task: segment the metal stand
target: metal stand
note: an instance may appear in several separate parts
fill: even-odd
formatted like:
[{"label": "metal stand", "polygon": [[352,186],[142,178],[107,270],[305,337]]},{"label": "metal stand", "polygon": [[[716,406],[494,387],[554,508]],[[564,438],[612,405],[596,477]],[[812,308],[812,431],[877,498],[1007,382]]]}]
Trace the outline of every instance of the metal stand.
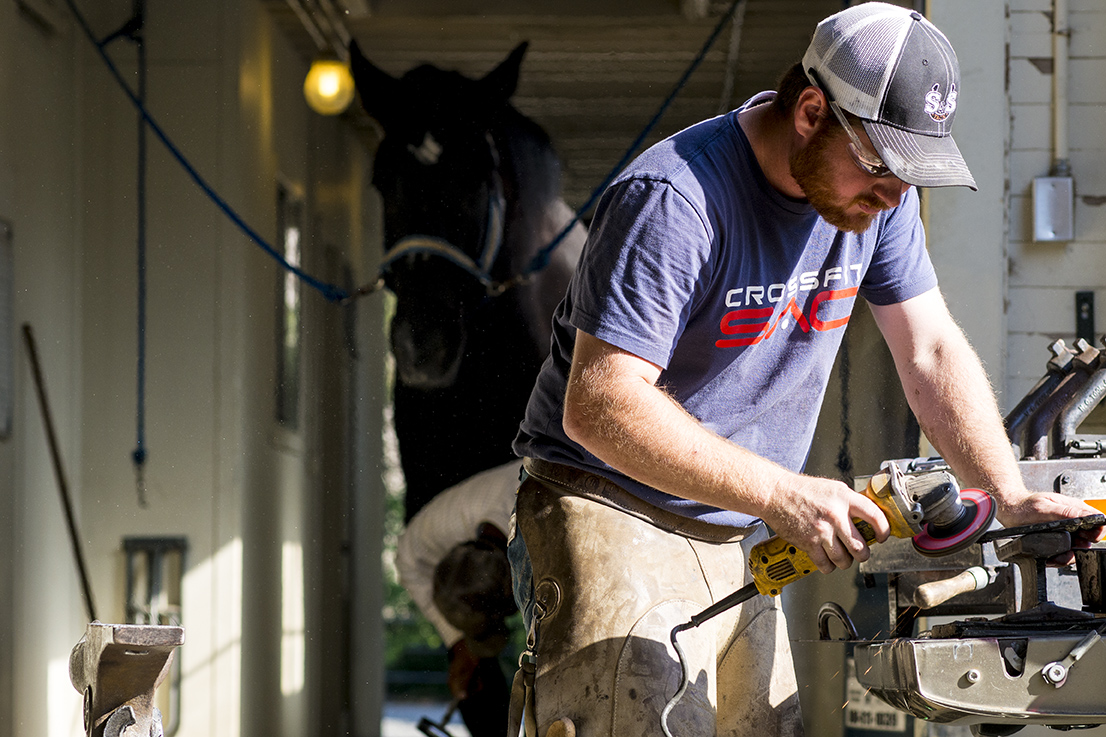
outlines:
[{"label": "metal stand", "polygon": [[154,704],[154,692],[168,673],[174,650],[184,643],[184,630],[180,627],[145,625],[107,625],[92,621],[70,655],[70,676],[72,684],[84,697],[84,724],[86,737],[163,737],[163,732],[160,712]]}]

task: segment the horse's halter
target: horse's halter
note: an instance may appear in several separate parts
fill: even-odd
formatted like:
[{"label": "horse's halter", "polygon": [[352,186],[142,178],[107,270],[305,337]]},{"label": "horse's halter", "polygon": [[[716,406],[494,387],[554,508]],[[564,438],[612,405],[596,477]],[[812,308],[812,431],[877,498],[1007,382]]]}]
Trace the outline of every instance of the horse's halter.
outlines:
[{"label": "horse's halter", "polygon": [[[498,296],[521,281],[518,277],[501,282],[495,281],[490,272],[501,250],[504,234],[505,200],[502,181],[498,168],[499,162],[498,150],[490,134],[485,134],[492,156],[494,164],[490,177],[484,244],[479,258],[474,260],[458,247],[444,238],[420,234],[411,234],[397,240],[380,265],[377,281],[358,290],[346,300],[379,290],[385,286],[385,275],[395,262],[408,255],[418,253],[441,257],[460,268],[483,284],[489,296]],[[415,152],[416,158],[422,158]]]}]

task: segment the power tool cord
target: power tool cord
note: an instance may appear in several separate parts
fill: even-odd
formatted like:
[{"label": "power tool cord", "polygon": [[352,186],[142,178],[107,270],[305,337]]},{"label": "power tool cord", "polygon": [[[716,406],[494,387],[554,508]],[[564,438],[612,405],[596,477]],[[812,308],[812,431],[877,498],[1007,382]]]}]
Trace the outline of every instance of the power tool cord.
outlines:
[{"label": "power tool cord", "polygon": [[756,583],[750,583],[704,609],[700,612],[690,617],[688,621],[673,628],[670,635],[670,639],[677,654],[681,669],[681,681],[680,686],[676,693],[666,705],[661,717],[662,728],[666,737],[673,737],[668,727],[667,721],[669,714],[685,693],[689,685],[689,674],[685,654],[676,637],[680,632],[699,626],[708,620],[748,600],[759,593]]},{"label": "power tool cord", "polygon": [[673,737],[668,725],[668,716],[685,693],[689,685],[689,673],[685,654],[677,639],[679,633],[698,625],[690,621],[673,627],[670,637],[671,642],[677,654],[681,669],[681,678],[680,685],[676,693],[667,703],[661,715],[661,726],[666,737]]}]

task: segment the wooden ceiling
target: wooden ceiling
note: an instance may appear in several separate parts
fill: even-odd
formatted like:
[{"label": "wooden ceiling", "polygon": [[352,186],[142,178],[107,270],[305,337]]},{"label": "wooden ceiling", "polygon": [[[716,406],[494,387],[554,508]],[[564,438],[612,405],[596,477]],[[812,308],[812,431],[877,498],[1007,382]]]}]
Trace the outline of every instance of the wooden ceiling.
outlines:
[{"label": "wooden ceiling", "polygon": [[[548,130],[563,162],[565,198],[572,208],[580,208],[654,116],[695,59],[731,5],[688,0],[682,6],[673,0],[558,0],[371,0],[347,0],[346,10],[335,16],[336,39],[348,33],[376,65],[396,76],[423,62],[479,78],[493,68],[521,41],[530,41],[513,104]],[[842,0],[747,0],[738,12],[740,34],[733,33],[736,24],[727,23],[706,55],[646,140],[646,145],[699,120],[731,108],[759,90],[772,88],[780,72],[801,57],[817,21],[842,8]],[[307,16],[334,9],[333,0],[264,0],[277,23],[307,60],[319,50],[320,33],[307,27]],[[346,113],[355,125],[369,124],[361,111]]]}]

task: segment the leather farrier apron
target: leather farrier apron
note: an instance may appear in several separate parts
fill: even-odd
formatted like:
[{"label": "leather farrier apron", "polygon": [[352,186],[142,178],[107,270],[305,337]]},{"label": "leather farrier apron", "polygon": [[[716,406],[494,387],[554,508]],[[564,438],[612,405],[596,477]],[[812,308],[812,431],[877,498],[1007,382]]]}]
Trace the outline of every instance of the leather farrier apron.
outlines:
[{"label": "leather farrier apron", "polygon": [[[533,571],[530,581],[520,581],[516,594],[525,613],[532,605],[533,730],[543,737],[551,724],[563,718],[571,719],[578,737],[663,735],[660,715],[680,686],[682,671],[670,639],[673,628],[750,581],[745,551],[767,535],[763,525],[734,530],[684,518],[648,505],[602,477],[561,465],[528,458],[517,498],[512,562],[517,576],[521,549]],[[689,687],[667,719],[673,737],[802,735],[802,724],[790,647],[779,599],[760,596],[678,635],[688,663]]]}]

